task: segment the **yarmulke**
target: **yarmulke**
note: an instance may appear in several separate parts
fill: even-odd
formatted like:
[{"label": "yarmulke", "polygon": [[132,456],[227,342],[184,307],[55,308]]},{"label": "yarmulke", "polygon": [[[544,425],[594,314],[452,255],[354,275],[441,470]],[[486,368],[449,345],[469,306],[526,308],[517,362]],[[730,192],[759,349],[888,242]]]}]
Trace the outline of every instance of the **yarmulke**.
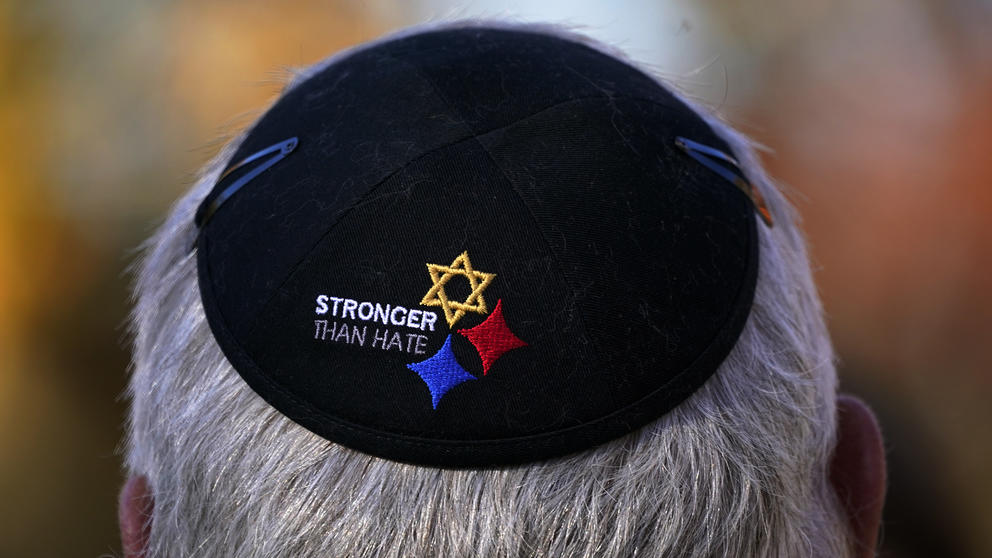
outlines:
[{"label": "yarmulke", "polygon": [[731,152],[701,117],[643,72],[583,44],[539,33],[474,27],[423,32],[360,49],[293,87],[252,128],[197,214],[199,288],[209,325],[228,360],[247,383],[278,411],[327,440],[384,458],[439,467],[478,467],[529,462],[586,449],[623,435],[658,418],[689,397],[714,373],[738,339],[751,307],[758,263],[755,209],[745,188],[699,154]]}]

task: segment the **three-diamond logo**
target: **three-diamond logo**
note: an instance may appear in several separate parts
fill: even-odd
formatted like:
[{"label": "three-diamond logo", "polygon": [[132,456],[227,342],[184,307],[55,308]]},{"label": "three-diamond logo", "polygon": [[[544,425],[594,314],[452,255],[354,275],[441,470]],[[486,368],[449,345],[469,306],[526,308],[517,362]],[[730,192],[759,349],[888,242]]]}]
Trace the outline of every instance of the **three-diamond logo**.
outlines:
[{"label": "three-diamond logo", "polygon": [[[450,328],[468,311],[484,314],[488,311],[482,292],[494,279],[496,274],[474,271],[467,250],[457,257],[450,266],[427,264],[433,285],[421,301],[422,305],[441,306]],[[483,376],[487,375],[495,362],[508,351],[528,345],[509,328],[503,314],[502,300],[498,300],[493,312],[481,323],[471,328],[458,330],[457,333],[466,338],[476,350],[482,363]],[[426,384],[431,395],[432,406],[436,409],[442,398],[454,387],[466,382],[479,379],[468,371],[459,363],[452,350],[452,334],[449,334],[441,348],[432,356],[425,360],[406,365],[409,369],[417,373]],[[472,291],[464,302],[453,302],[448,299],[444,289],[447,282],[460,274],[469,280]]]}]

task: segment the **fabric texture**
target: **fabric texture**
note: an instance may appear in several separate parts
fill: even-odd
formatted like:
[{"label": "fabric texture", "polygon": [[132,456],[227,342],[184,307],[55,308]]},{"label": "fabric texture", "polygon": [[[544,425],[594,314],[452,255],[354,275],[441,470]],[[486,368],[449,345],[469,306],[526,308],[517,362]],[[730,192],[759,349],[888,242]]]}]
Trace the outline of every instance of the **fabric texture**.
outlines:
[{"label": "fabric texture", "polygon": [[[380,457],[439,467],[481,467],[538,460],[584,449],[628,433],[659,417],[693,393],[720,365],[741,332],[752,302],[758,262],[755,214],[746,195],[675,147],[680,136],[729,152],[727,146],[695,112],[642,72],[582,44],[529,32],[471,28],[421,33],[360,50],[294,87],[255,124],[231,160],[232,164],[288,138],[299,138],[295,151],[253,179],[220,205],[200,232],[196,247],[201,297],[211,329],[226,357],[255,391],[286,416],[327,439]],[[242,170],[220,180],[203,204],[209,204]]]}]

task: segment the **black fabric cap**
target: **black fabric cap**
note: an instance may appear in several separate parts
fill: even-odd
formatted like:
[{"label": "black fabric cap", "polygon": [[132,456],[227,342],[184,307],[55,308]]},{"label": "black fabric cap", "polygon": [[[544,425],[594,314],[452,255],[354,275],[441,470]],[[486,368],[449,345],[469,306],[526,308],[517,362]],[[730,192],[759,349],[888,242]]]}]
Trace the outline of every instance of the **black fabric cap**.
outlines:
[{"label": "black fabric cap", "polygon": [[[466,27],[417,34],[356,51],[293,88],[254,125],[228,166],[290,138],[299,138],[294,151],[242,186],[205,221],[197,242],[200,293],[210,327],[230,363],[258,394],[289,418],[329,440],[384,458],[440,467],[480,467],[528,462],[583,450],[625,434],[659,417],[689,397],[720,365],[740,335],[752,302],[758,262],[755,214],[746,195],[675,147],[679,135],[730,153],[729,148],[699,116],[640,71],[579,43],[536,33]],[[222,179],[203,203],[206,208],[241,172]]]}]

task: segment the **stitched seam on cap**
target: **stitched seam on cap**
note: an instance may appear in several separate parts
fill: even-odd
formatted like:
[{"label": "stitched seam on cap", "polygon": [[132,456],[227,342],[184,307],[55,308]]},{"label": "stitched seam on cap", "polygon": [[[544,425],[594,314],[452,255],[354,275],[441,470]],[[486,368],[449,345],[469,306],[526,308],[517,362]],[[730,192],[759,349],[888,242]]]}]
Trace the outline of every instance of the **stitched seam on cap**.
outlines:
[{"label": "stitched seam on cap", "polygon": [[[252,375],[304,409],[314,419],[331,421],[339,428],[381,439],[393,441],[410,446],[426,447],[447,446],[472,446],[479,447],[509,445],[526,441],[536,441],[552,438],[577,429],[589,428],[601,424],[641,403],[678,380],[682,373],[650,393],[612,412],[574,426],[555,429],[522,436],[481,440],[461,440],[426,438],[381,430],[374,427],[353,423],[319,408],[309,401],[300,397],[262,370],[242,345],[240,340],[235,338],[224,317],[224,326],[231,341],[236,345],[241,357],[260,373]],[[531,210],[504,171],[494,160],[479,138],[494,132],[502,130],[541,113],[571,103],[594,99],[621,99],[643,102],[663,107],[668,106],[655,100],[632,96],[619,95],[611,97],[600,95],[591,95],[559,101],[508,123],[476,134],[469,129],[469,135],[430,150],[409,161],[372,186],[353,204],[339,215],[336,221],[313,244],[291,270],[262,306],[245,336],[250,336],[258,326],[260,316],[285,284],[289,281],[316,246],[324,240],[353,208],[360,205],[377,189],[394,176],[418,161],[436,152],[473,139],[477,142],[493,163],[510,183],[515,194],[519,197],[533,220],[537,221]],[[444,102],[450,104],[444,95],[440,93],[432,81],[415,68],[430,85]],[[561,264],[541,231],[542,238],[556,262]],[[722,332],[723,327],[706,346],[711,347],[714,339]],[[738,290],[735,300],[740,298],[742,284]],[[694,364],[705,350],[693,359]],[[404,61],[392,58],[398,62],[411,65]],[[208,287],[213,291],[213,280]],[[686,369],[693,368],[691,363]]]},{"label": "stitched seam on cap", "polygon": [[[516,185],[494,158],[492,154],[479,139],[480,137],[518,124],[543,112],[574,102],[592,99],[611,99],[611,97],[600,95],[576,98],[557,103],[546,108],[515,120],[499,128],[472,135],[468,140],[474,140],[484,154],[510,186],[510,189],[525,209],[540,237],[545,247],[555,263],[558,273],[567,285],[572,304],[576,304],[579,299],[572,283],[564,272],[559,256],[553,248],[532,209],[521,194]],[[411,63],[392,58],[410,67],[427,82],[438,96],[454,112],[454,106],[429,75],[418,66]],[[579,318],[583,338],[589,338],[584,315],[580,312],[576,312]],[[596,361],[598,366],[602,366],[597,345],[597,350],[591,355]],[[468,127],[464,116],[460,115],[462,124]]]},{"label": "stitched seam on cap", "polygon": [[[408,167],[437,152],[468,141],[478,141],[478,137],[502,130],[547,111],[572,103],[595,99],[603,99],[607,98],[600,95],[594,95],[574,98],[554,103],[503,125],[478,133],[473,132],[467,127],[468,132],[466,136],[429,150],[415,157],[390,173],[382,179],[369,187],[367,191],[361,195],[357,201],[342,211],[337,215],[333,224],[317,238],[298,261],[289,270],[286,276],[259,307],[258,314],[251,317],[252,324],[250,328],[246,330],[245,336],[249,336],[254,333],[261,315],[285,284],[291,279],[298,269],[308,258],[313,251],[337,226],[354,208],[363,205],[374,192],[385,183]],[[639,99],[646,102],[654,102],[647,99]],[[429,82],[433,89],[434,84]],[[447,101],[442,95],[442,100]]]}]

